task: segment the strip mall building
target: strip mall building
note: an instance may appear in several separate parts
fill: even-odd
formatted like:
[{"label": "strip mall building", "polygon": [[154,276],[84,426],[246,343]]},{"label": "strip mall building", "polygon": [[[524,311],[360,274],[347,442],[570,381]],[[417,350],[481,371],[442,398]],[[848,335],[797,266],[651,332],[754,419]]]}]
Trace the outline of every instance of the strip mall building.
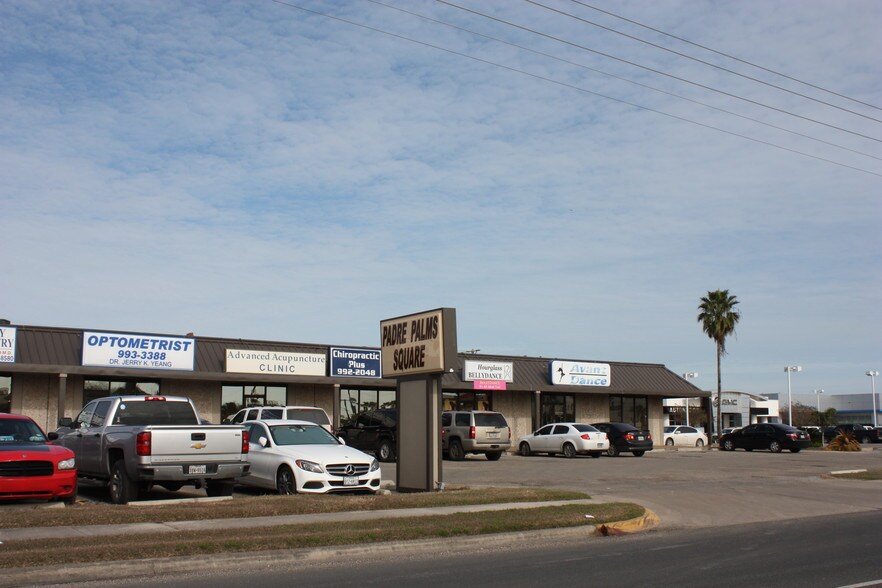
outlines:
[{"label": "strip mall building", "polygon": [[[0,324],[0,411],[31,415],[45,430],[55,430],[59,417],[74,417],[90,399],[115,394],[141,394],[191,397],[204,420],[217,423],[246,405],[305,405],[323,407],[339,427],[364,410],[396,406],[396,380],[381,377],[380,350],[373,348],[159,334]],[[649,430],[660,440],[665,420],[664,398],[706,398],[710,396],[660,364],[458,353],[453,371],[442,376],[443,409],[492,409],[507,415],[514,439],[550,422],[628,422]],[[563,371],[586,373],[591,377],[562,379]]]}]

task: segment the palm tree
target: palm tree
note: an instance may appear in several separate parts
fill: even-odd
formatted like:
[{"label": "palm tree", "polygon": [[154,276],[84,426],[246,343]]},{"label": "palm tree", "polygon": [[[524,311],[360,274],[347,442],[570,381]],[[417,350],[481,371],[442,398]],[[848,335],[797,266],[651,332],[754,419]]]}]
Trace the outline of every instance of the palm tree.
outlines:
[{"label": "palm tree", "polygon": [[717,431],[722,431],[721,380],[721,358],[725,353],[725,342],[727,337],[735,332],[735,327],[740,319],[740,313],[734,309],[739,302],[733,294],[731,297],[728,290],[708,291],[707,296],[701,298],[701,303],[698,308],[700,312],[697,318],[698,322],[702,323],[702,330],[716,343],[717,383]]}]

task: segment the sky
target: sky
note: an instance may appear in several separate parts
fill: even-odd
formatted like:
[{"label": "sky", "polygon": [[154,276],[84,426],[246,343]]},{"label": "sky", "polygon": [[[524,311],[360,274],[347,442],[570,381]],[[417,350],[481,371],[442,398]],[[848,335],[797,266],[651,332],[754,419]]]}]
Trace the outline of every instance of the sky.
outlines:
[{"label": "sky", "polygon": [[869,393],[868,369],[882,370],[882,35],[882,3],[873,0],[613,1],[360,0],[83,2],[10,0],[0,3],[0,316],[13,324],[378,347],[380,320],[442,307],[456,308],[458,348],[488,354],[663,364],[676,373],[697,372],[696,386],[716,390],[715,347],[696,320],[701,297],[720,288],[738,297],[741,317],[722,362],[722,389],[762,394],[787,391],[786,365],[803,366],[791,379],[793,393]]}]

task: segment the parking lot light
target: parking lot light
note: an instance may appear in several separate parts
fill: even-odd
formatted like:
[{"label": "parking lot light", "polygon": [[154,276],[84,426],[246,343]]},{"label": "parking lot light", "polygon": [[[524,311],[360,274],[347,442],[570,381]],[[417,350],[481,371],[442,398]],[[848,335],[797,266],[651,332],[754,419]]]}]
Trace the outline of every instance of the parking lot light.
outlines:
[{"label": "parking lot light", "polygon": [[788,390],[788,424],[792,427],[792,405],[791,382],[791,372],[802,372],[802,366],[785,366],[784,371],[787,372]]},{"label": "parking lot light", "polygon": [[873,419],[874,428],[878,426],[877,419],[877,405],[876,400],[875,381],[875,377],[879,375],[879,372],[876,370],[868,370],[865,374],[871,378],[872,392]]}]

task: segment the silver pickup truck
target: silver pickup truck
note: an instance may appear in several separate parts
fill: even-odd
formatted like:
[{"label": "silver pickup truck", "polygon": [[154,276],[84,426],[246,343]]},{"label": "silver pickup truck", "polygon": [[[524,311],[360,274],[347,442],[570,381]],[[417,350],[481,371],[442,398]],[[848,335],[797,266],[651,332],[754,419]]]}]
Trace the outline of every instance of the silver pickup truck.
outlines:
[{"label": "silver pickup truck", "polygon": [[191,399],[167,396],[115,396],[93,400],[88,403],[74,420],[66,419],[59,423],[57,442],[75,452],[79,477],[108,483],[112,501],[117,504],[125,504],[138,499],[156,483],[173,492],[188,484],[205,488],[208,496],[231,496],[236,479],[248,474],[248,435],[241,425],[202,425]]}]

